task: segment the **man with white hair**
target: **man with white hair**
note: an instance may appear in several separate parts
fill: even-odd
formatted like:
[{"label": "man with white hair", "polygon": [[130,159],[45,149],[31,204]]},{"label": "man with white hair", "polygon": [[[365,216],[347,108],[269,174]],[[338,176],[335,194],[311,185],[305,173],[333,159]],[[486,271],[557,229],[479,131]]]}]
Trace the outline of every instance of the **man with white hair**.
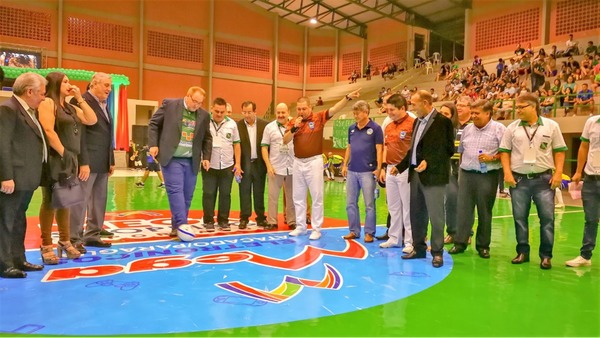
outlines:
[{"label": "man with white hair", "polygon": [[24,73],[15,80],[13,87],[13,96],[0,105],[0,141],[2,145],[0,154],[0,277],[7,278],[23,278],[27,275],[25,271],[38,271],[43,269],[42,265],[32,264],[26,261],[24,243],[27,224],[26,217],[26,212],[34,192],[41,182],[43,164],[47,159],[47,145],[43,131],[36,116],[36,111],[39,105],[45,98],[46,79],[39,74],[31,73]]},{"label": "man with white hair", "polygon": [[[79,164],[79,176],[84,193],[84,202],[70,208],[70,228],[71,242],[82,254],[88,251],[83,246],[100,247],[110,247],[111,243],[102,240],[100,236],[112,236],[113,234],[103,229],[107,200],[108,177],[112,175],[115,166],[113,148],[113,120],[109,110],[107,100],[112,88],[112,79],[110,75],[105,73],[95,73],[92,78],[89,90],[82,95],[82,99],[78,102],[74,99],[70,102],[78,106],[85,101],[93,110],[96,115],[98,123],[85,127],[82,136],[82,143]],[[85,234],[83,230],[86,216],[87,211],[87,222]]]},{"label": "man with white hair", "polygon": [[295,229],[296,218],[295,209],[293,201],[293,192],[292,179],[294,156],[293,147],[293,143],[283,144],[283,136],[286,131],[286,126],[288,122],[289,110],[285,103],[281,103],[276,106],[276,120],[268,123],[264,130],[261,145],[262,156],[266,164],[268,179],[268,206],[267,215],[268,230],[276,230],[278,227],[278,203],[282,185],[285,190],[285,213],[286,221],[290,229]]}]

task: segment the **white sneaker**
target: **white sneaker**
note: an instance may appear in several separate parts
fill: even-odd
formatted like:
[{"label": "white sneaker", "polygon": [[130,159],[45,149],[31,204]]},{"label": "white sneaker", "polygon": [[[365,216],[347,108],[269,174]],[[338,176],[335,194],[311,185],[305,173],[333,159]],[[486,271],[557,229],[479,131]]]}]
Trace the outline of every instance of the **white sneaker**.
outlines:
[{"label": "white sneaker", "polygon": [[399,246],[395,243],[391,242],[388,240],[389,241],[384,242],[379,245],[380,248],[391,248]]},{"label": "white sneaker", "polygon": [[580,256],[568,261],[566,261],[566,265],[570,267],[590,266],[591,266],[591,259],[586,259],[581,256]]},{"label": "white sneaker", "polygon": [[309,240],[317,240],[321,238],[321,232],[318,230],[313,230],[310,235],[309,238]]},{"label": "white sneaker", "polygon": [[303,236],[307,234],[307,232],[308,231],[297,228],[290,232],[289,231],[289,236],[293,236],[294,237],[299,236]]},{"label": "white sneaker", "polygon": [[405,245],[402,251],[404,253],[410,253],[414,251],[414,249],[412,245],[413,244],[405,244]]}]

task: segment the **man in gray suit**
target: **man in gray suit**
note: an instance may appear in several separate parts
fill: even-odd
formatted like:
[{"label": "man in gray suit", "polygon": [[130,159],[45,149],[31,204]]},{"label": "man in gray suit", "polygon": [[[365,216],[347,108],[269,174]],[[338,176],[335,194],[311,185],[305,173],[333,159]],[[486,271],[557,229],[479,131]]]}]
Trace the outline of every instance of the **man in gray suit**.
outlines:
[{"label": "man in gray suit", "polygon": [[[82,95],[83,99],[78,102],[70,102],[79,105],[85,100],[97,116],[97,123],[91,126],[86,126],[82,135],[82,143],[79,161],[79,175],[84,193],[85,202],[70,208],[70,232],[72,244],[82,253],[87,252],[84,246],[99,247],[110,247],[111,243],[101,240],[107,201],[108,178],[112,175],[114,168],[113,137],[113,121],[107,105],[107,100],[112,88],[112,80],[109,74],[103,73],[95,73],[92,78],[89,90]],[[86,212],[87,210],[87,223],[85,233],[83,231],[83,226],[85,222]],[[113,234],[105,232],[109,235]]]},{"label": "man in gray suit", "polygon": [[212,147],[212,136],[209,129],[210,125],[210,115],[201,107],[205,97],[205,91],[199,87],[189,87],[186,97],[179,99],[165,99],[162,105],[154,114],[149,122],[148,140],[149,154],[156,158],[161,165],[172,216],[170,237],[177,236],[177,230],[180,225],[188,223],[188,215],[195,188],[200,165],[207,171],[210,167],[210,162]]},{"label": "man in gray suit", "polygon": [[33,73],[24,73],[15,80],[13,87],[14,95],[0,106],[0,260],[0,276],[4,278],[23,278],[27,275],[25,271],[38,271],[43,269],[42,265],[32,264],[26,261],[24,243],[27,224],[26,219],[26,213],[33,194],[41,182],[43,165],[47,158],[47,146],[44,134],[36,116],[36,109],[45,98],[45,92],[46,80],[41,75]]}]

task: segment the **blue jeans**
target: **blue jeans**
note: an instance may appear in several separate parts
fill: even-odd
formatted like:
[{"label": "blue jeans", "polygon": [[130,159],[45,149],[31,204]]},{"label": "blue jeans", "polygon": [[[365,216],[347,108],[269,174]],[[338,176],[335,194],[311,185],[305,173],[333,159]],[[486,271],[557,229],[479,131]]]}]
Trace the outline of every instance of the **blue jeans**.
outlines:
[{"label": "blue jeans", "polygon": [[600,216],[600,180],[585,179],[582,190],[582,196],[585,219],[584,233],[581,251],[581,256],[586,259],[591,259],[593,250],[595,247]]},{"label": "blue jeans", "polygon": [[358,207],[358,199],[361,189],[366,209],[366,215],[364,229],[365,234],[375,235],[376,221],[376,214],[374,192],[376,183],[372,172],[358,172],[348,171],[346,183],[347,203],[346,209],[347,213],[350,232],[354,233],[358,237],[360,237],[361,230],[359,210]]},{"label": "blue jeans", "polygon": [[192,158],[172,158],[166,166],[162,166],[162,170],[165,182],[165,187],[167,192],[170,210],[172,217],[171,221],[173,229],[177,229],[180,225],[188,223],[188,216],[191,203],[196,185],[197,178],[192,169]]},{"label": "blue jeans", "polygon": [[554,200],[555,190],[550,188],[551,173],[547,173],[536,178],[528,179],[522,175],[514,174],[518,185],[510,190],[517,243],[516,252],[521,253],[529,254],[530,250],[530,246],[528,241],[529,233],[529,229],[528,218],[530,214],[531,202],[535,203],[540,221],[540,241],[539,254],[540,258],[552,258],[552,254],[554,237],[554,211],[555,207]]}]

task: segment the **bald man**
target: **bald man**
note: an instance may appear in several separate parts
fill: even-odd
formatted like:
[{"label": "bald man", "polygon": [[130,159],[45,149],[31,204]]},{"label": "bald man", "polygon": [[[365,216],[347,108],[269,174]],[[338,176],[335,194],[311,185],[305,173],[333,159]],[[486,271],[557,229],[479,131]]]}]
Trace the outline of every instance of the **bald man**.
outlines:
[{"label": "bald man", "polygon": [[267,215],[268,230],[274,230],[278,228],[278,202],[282,186],[284,186],[285,192],[285,213],[286,221],[290,229],[295,229],[296,219],[295,209],[293,199],[292,175],[294,158],[293,141],[287,144],[283,144],[283,135],[285,134],[289,116],[289,107],[284,103],[279,103],[276,108],[276,120],[271,122],[265,127],[261,144],[262,156],[265,162],[267,168],[268,184],[268,217]]}]

